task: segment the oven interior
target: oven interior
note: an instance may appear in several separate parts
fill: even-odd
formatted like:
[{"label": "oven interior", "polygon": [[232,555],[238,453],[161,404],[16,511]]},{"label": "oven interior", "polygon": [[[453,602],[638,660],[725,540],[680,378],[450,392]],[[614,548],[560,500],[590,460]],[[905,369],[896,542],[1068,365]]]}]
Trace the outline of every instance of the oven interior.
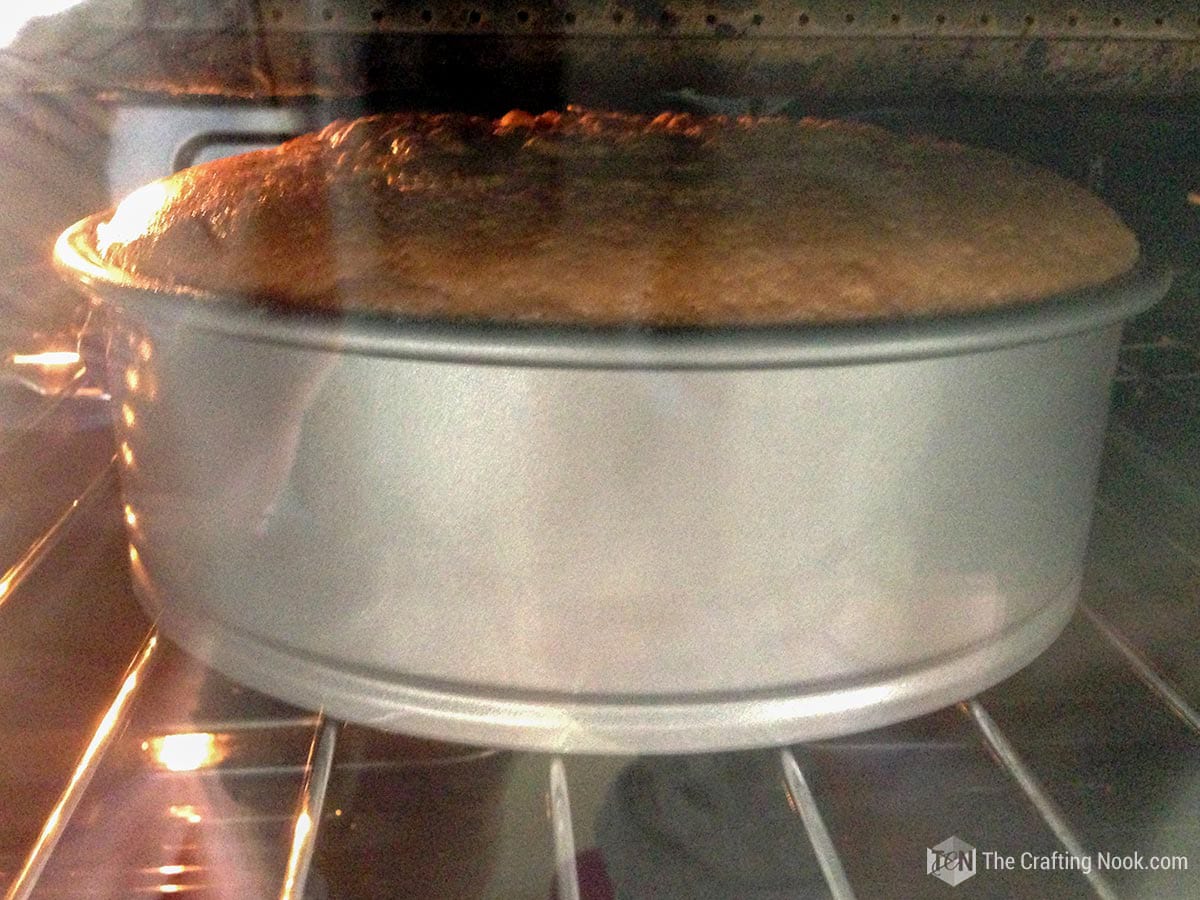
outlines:
[{"label": "oven interior", "polygon": [[[1158,898],[1200,894],[1200,405],[1200,20],[1191,4],[679,2],[264,2],[95,2],[32,24],[0,56],[0,183],[5,203],[0,222],[0,471],[6,502],[0,510],[0,885],[10,897],[356,897],[634,898],[939,897],[951,888],[926,872],[928,852],[950,836],[1018,861],[1012,869],[988,867],[957,890],[965,896]],[[557,756],[435,743],[343,724],[255,693],[209,670],[158,636],[132,596],[96,313],[49,272],[49,248],[60,229],[159,174],[369,110],[409,106],[502,111],[572,101],[639,109],[673,107],[846,115],[992,147],[1053,168],[1101,193],[1138,234],[1146,254],[1172,267],[1176,281],[1166,301],[1125,328],[1080,609],[1061,638],[1032,665],[989,691],[932,715],[852,737],[733,753],[664,757]],[[1104,852],[1132,862],[1103,870],[1069,863]],[[1138,868],[1137,857],[1176,859],[1165,869]],[[1051,862],[1025,869],[1023,853]]]}]

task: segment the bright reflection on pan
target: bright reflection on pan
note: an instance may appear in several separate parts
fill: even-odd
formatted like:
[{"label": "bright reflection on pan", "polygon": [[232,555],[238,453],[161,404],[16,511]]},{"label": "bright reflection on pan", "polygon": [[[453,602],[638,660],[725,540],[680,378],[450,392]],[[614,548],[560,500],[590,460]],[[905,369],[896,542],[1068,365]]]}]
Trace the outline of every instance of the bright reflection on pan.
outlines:
[{"label": "bright reflection on pan", "polygon": [[196,732],[165,735],[152,738],[142,743],[142,749],[150,753],[158,766],[172,772],[183,772],[194,771],[218,764],[225,756],[225,752],[215,734],[207,732]]},{"label": "bright reflection on pan", "polygon": [[96,248],[103,255],[112,245],[127,243],[145,234],[171,196],[171,192],[162,182],[152,182],[134,191],[122,200],[109,221],[98,224],[96,228]]},{"label": "bright reflection on pan", "polygon": [[830,692],[822,695],[780,700],[770,704],[774,718],[818,718],[837,715],[853,711],[865,709],[885,703],[896,693],[896,687],[889,685],[875,685]]}]

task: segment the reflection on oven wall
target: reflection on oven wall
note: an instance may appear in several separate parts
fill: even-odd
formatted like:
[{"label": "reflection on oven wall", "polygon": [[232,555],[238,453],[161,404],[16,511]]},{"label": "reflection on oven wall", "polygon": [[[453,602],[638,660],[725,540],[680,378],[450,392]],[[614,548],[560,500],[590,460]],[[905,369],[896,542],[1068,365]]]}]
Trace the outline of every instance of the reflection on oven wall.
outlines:
[{"label": "reflection on oven wall", "polygon": [[186,166],[275,144],[289,136],[309,130],[307,117],[301,109],[276,106],[232,106],[215,104],[206,108],[184,108],[167,105],[122,105],[114,111],[112,148],[106,163],[110,198],[114,204],[138,187]]},{"label": "reflection on oven wall", "polygon": [[[65,290],[49,275],[48,262],[54,231],[87,209],[106,204],[104,169],[107,159],[109,111],[85,99],[58,96],[36,97],[7,92],[0,99],[0,195],[5,203],[0,218],[0,448],[0,489],[5,499],[0,515],[0,571],[10,566],[86,484],[100,458],[111,452],[101,372],[104,349],[99,332],[91,328],[93,313],[73,290]],[[53,414],[61,406],[70,416]]]}]

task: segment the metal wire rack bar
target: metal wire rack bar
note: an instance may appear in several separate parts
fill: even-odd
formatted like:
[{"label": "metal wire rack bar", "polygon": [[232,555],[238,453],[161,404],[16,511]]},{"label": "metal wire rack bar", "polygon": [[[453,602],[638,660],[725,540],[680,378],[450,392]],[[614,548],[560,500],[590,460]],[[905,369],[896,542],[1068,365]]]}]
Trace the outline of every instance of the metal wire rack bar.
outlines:
[{"label": "metal wire rack bar", "polygon": [[144,683],[159,643],[157,626],[152,626],[132,661],[113,700],[87,745],[58,801],[49,815],[24,864],[5,895],[5,900],[28,900],[90,782],[125,718],[140,688]]},{"label": "metal wire rack bar", "polygon": [[1080,610],[1090,623],[1122,656],[1140,680],[1186,724],[1195,734],[1200,734],[1200,713],[1170,684],[1158,674],[1144,656],[1121,635],[1101,616],[1086,604],[1080,604]]},{"label": "metal wire rack bar", "polygon": [[283,883],[279,894],[280,900],[300,900],[304,895],[320,824],[328,784],[332,770],[338,723],[321,715],[316,726],[307,764],[307,775],[301,789],[298,809],[293,828],[293,836]]},{"label": "metal wire rack bar", "polygon": [[[1003,732],[977,699],[971,699],[961,704],[978,728],[991,751],[1014,780],[1062,845],[1071,856],[1081,858],[1089,854],[1059,808],[1024,762]],[[1097,896],[1105,900],[1116,900],[1117,894],[1112,886],[1097,869],[1089,867],[1082,870]]]},{"label": "metal wire rack bar", "polygon": [[0,607],[15,592],[23,581],[31,574],[54,545],[80,510],[87,507],[115,477],[117,460],[115,454],[51,526],[48,530],[35,540],[22,556],[0,577]]},{"label": "metal wire rack bar", "polygon": [[256,732],[282,730],[293,728],[314,728],[322,722],[320,716],[315,714],[276,718],[250,717],[242,719],[199,720],[192,722],[185,721],[164,725],[156,729],[156,734],[203,732],[230,732],[251,731]]},{"label": "metal wire rack bar", "polygon": [[[488,749],[439,759],[403,760],[390,759],[382,760],[351,760],[338,762],[338,771],[346,773],[383,772],[395,774],[406,771],[429,771],[461,765],[504,752],[498,749]],[[309,763],[296,765],[285,764],[252,766],[233,766],[223,765],[219,768],[175,773],[168,771],[158,773],[157,777],[167,779],[174,777],[192,780],[203,779],[219,779],[240,777],[306,775],[309,770]],[[189,731],[222,733],[221,727],[198,727]],[[224,729],[228,733],[236,729]]]},{"label": "metal wire rack bar", "polygon": [[792,751],[786,748],[781,751],[781,762],[785,781],[789,793],[803,823],[832,897],[836,900],[854,900],[855,895],[834,844],[822,817],[814,796]]},{"label": "metal wire rack bar", "polygon": [[565,767],[561,758],[555,757],[551,762],[549,772],[549,809],[553,832],[557,895],[558,900],[580,900],[580,891],[571,808]]}]

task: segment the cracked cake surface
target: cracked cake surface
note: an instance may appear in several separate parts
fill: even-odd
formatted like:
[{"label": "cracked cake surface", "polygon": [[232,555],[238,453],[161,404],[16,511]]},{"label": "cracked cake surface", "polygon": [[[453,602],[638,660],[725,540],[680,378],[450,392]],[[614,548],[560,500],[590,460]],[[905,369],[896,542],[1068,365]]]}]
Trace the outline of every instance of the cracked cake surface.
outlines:
[{"label": "cracked cake surface", "polygon": [[836,120],[621,114],[570,107],[536,116],[515,110],[498,119],[447,113],[391,113],[338,122],[275,147],[202,164],[138,189],[96,225],[96,247],[107,261],[135,276],[285,307],[378,312],[412,318],[604,325],[752,325],[844,321],[960,312],[1031,301],[1107,282],[1132,268],[1139,253],[1135,237],[1099,198],[1051,172],[993,152]]}]

